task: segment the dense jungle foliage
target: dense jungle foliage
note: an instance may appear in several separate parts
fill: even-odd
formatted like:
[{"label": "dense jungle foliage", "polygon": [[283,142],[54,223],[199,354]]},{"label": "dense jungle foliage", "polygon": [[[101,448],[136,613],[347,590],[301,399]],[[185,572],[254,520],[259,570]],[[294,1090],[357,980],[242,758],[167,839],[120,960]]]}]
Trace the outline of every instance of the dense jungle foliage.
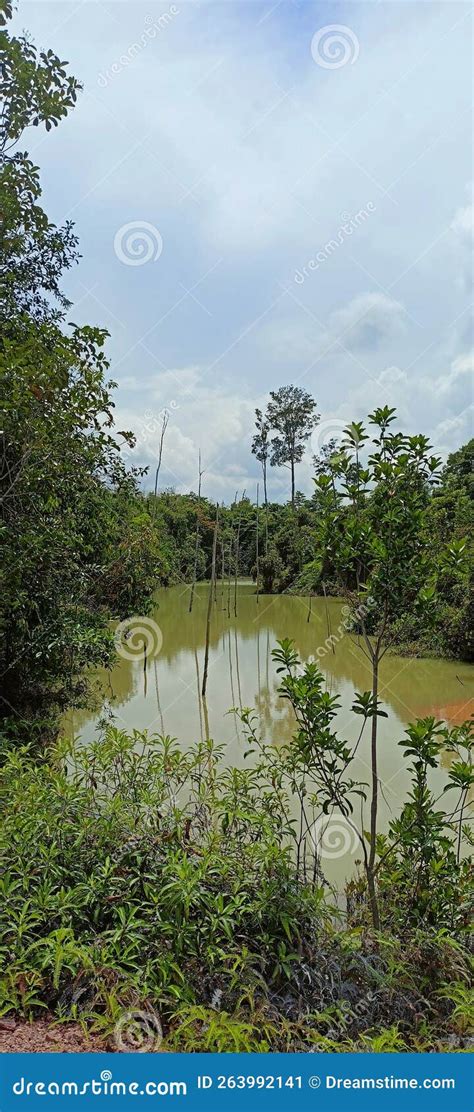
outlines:
[{"label": "dense jungle foliage", "polygon": [[[400,744],[411,761],[412,789],[400,816],[376,845],[382,930],[372,931],[361,877],[348,885],[346,920],[326,883],[311,824],[321,807],[309,798],[310,785],[320,783],[314,739],[310,760],[300,740],[280,750],[257,742],[250,713],[246,722],[255,759],[245,769],[225,768],[222,750],[209,740],[183,753],[173,739],[125,733],[113,728],[89,748],[60,745],[39,760],[25,749],[10,750],[1,771],[0,900],[0,1015],[20,1013],[32,1018],[46,1010],[65,1022],[74,1018],[121,1049],[155,1049],[164,1033],[166,1046],[178,1050],[444,1050],[468,1048],[473,1019],[469,938],[472,909],[471,865],[459,853],[459,831],[465,820],[462,769],[467,770],[474,737],[467,727],[447,731],[431,719],[410,728]],[[447,812],[438,811],[430,786],[431,770],[438,765],[442,746],[452,752],[453,762],[445,784],[454,800]],[[307,829],[294,820],[294,791],[308,790]],[[326,762],[341,753],[339,739],[326,733]],[[328,711],[323,689],[317,697],[321,738]]]},{"label": "dense jungle foliage", "polygon": [[[75,104],[81,87],[51,50],[40,54],[25,36],[16,39],[2,30],[4,60],[2,86],[6,107],[0,122],[2,219],[2,278],[0,368],[5,417],[1,440],[1,534],[4,549],[1,616],[2,723],[10,736],[47,738],[59,710],[83,696],[84,666],[111,661],[114,650],[110,621],[147,609],[156,586],[209,576],[216,507],[202,494],[142,494],[140,468],[126,469],[121,448],[133,446],[133,433],[113,428],[114,382],[109,380],[105,330],[69,323],[70,305],[61,290],[61,275],[78,261],[78,245],[71,222],[58,229],[42,209],[39,171],[19,144],[27,128],[56,126]],[[341,583],[337,567],[328,550],[320,563],[321,486],[310,499],[295,491],[295,470],[310,431],[318,419],[312,397],[295,386],[273,391],[266,415],[257,411],[256,434],[251,447],[263,469],[265,498],[258,510],[245,494],[221,510],[217,565],[219,573],[257,576],[263,592],[302,591],[340,593]],[[426,485],[424,505],[418,507],[417,529],[433,555],[428,578],[437,580],[430,607],[421,618],[411,607],[392,615],[394,640],[403,651],[440,653],[473,660],[471,579],[467,561],[452,571],[441,570],[443,551],[472,532],[472,469],[473,441],[449,458],[436,488]],[[292,500],[286,505],[266,502],[267,457],[271,465],[291,468]],[[317,481],[331,474],[333,454],[327,450],[314,462]],[[366,488],[364,512],[370,517],[374,493]],[[12,7],[2,0],[3,23]],[[257,519],[260,546],[257,570]]]},{"label": "dense jungle foliage", "polygon": [[[468,813],[473,784],[471,726],[450,729],[430,718],[412,723],[400,743],[411,777],[410,793],[385,833],[380,830],[377,762],[378,668],[385,651],[432,652],[473,660],[469,538],[472,533],[472,440],[441,465],[425,438],[393,433],[394,411],[385,406],[369,416],[370,435],[362,424],[348,425],[344,441],[315,459],[315,490],[310,499],[297,492],[295,477],[307,437],[318,419],[311,396],[291,385],[272,392],[267,414],[258,413],[252,450],[263,469],[264,499],[259,506],[243,495],[219,510],[203,493],[143,492],[143,471],[125,466],[122,448],[134,446],[132,432],[115,429],[104,330],[71,324],[60,275],[78,261],[73,225],[57,228],[42,209],[39,170],[20,146],[26,128],[56,126],[75,104],[80,88],[60,58],[2,30],[4,111],[0,121],[3,268],[0,363],[6,417],[1,437],[1,534],[4,552],[1,615],[2,725],[0,735],[0,1015],[50,1013],[64,1022],[74,1018],[116,1040],[124,1018],[136,1016],[138,1033],[163,1027],[167,1047],[180,1050],[414,1050],[467,1049],[473,1017],[469,975],[472,875]],[[259,591],[343,594],[370,664],[372,689],[354,693],[353,714],[372,739],[369,784],[351,778],[357,746],[334,730],[337,707],[315,662],[301,662],[289,640],[275,650],[283,698],[290,702],[296,725],[292,744],[277,749],[258,736],[252,710],[241,710],[249,757],[244,768],[225,768],[220,745],[208,740],[183,753],[174,739],[110,729],[88,748],[57,739],[60,711],[86,697],[86,667],[114,661],[114,620],[147,610],[156,587],[208,578],[213,564],[216,576],[254,576]],[[357,841],[357,871],[344,894],[331,892],[315,832],[335,815]],[[291,471],[291,499],[286,506],[267,501],[266,463]],[[369,828],[357,818],[364,801],[371,803]],[[443,791],[436,796],[430,777],[444,770]],[[10,3],[0,0],[3,25],[11,12]]]}]

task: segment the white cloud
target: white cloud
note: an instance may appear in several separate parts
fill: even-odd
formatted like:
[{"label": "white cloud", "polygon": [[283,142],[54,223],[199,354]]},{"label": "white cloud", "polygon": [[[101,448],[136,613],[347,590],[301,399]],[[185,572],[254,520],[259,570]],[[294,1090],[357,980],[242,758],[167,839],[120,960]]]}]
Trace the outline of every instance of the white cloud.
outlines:
[{"label": "white cloud", "polygon": [[[69,213],[77,223],[83,259],[65,278],[66,293],[81,306],[70,317],[110,325],[111,375],[118,380],[118,427],[143,427],[144,413],[156,414],[174,401],[164,456],[163,482],[195,487],[199,445],[213,497],[233,497],[236,486],[252,486],[259,472],[250,452],[254,409],[273,388],[298,381],[315,395],[322,417],[359,418],[384,401],[398,408],[401,426],[447,440],[465,436],[469,378],[465,363],[471,224],[465,192],[459,187],[471,174],[470,144],[466,134],[470,101],[470,47],[462,3],[454,17],[451,3],[405,5],[402,24],[397,5],[350,4],[346,17],[361,45],[357,62],[332,72],[314,64],[310,41],[322,22],[339,22],[337,6],[279,4],[261,21],[258,6],[233,2],[209,5],[178,4],[180,14],[103,88],[97,78],[141,36],[149,11],[148,3],[88,4],[58,21],[58,2],[23,2],[16,24],[30,26],[39,46],[56,49],[85,83],[78,107],[51,135],[28,135],[32,157],[41,164],[46,210],[57,224]],[[112,249],[116,230],[134,219],[154,224],[164,241],[159,261],[135,268],[122,265]],[[294,273],[335,236],[345,217],[364,209],[371,200],[375,210],[301,286],[294,283]],[[287,472],[271,471],[272,491],[287,496]],[[154,466],[152,439],[145,439],[137,451]],[[310,490],[309,463],[304,463],[298,482]]]},{"label": "white cloud", "polygon": [[380,292],[368,292],[357,296],[346,306],[333,313],[330,319],[331,331],[342,339],[346,347],[353,349],[369,349],[377,348],[395,337],[402,329],[405,323],[404,308],[399,302]]},{"label": "white cloud", "polygon": [[452,228],[454,235],[461,267],[461,281],[468,293],[472,288],[473,280],[474,224],[474,205],[472,202],[457,211],[452,224]]}]

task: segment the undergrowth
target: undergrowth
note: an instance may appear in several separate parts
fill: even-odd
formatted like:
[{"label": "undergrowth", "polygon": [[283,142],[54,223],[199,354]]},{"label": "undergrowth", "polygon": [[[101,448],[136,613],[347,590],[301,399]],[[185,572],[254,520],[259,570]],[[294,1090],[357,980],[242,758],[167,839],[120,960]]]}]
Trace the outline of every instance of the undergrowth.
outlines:
[{"label": "undergrowth", "polygon": [[[419,921],[396,890],[409,890],[408,864],[402,853],[403,830],[398,829],[395,859],[379,872],[384,930],[374,933],[365,909],[363,879],[351,886],[348,920],[335,910],[319,863],[311,876],[295,856],[296,829],[290,778],[285,779],[286,753],[262,750],[250,767],[225,768],[222,748],[208,741],[183,753],[172,738],[125,733],[112,727],[88,748],[62,743],[41,760],[26,748],[7,751],[0,773],[1,832],[0,837],[0,1015],[20,1014],[30,1019],[47,1012],[60,1021],[76,1020],[109,1038],[128,1012],[160,1017],[166,1046],[179,1051],[350,1050],[458,1049],[468,1045],[473,1009],[466,914],[460,908],[450,927],[441,914],[430,923]],[[439,865],[439,886],[452,884],[455,865],[463,901],[467,864],[458,862],[450,856],[450,878]]]}]

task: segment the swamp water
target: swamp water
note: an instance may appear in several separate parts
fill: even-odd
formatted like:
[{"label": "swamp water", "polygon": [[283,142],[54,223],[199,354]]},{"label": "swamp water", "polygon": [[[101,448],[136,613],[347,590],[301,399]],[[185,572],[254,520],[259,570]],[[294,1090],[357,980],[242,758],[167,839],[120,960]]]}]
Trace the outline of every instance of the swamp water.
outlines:
[{"label": "swamp water", "polygon": [[[171,734],[185,747],[207,734],[219,743],[225,743],[225,760],[230,765],[243,765],[246,745],[241,723],[229,710],[239,706],[255,708],[263,737],[277,745],[291,740],[295,720],[288,702],[278,696],[279,679],[270,653],[280,638],[292,638],[303,662],[314,656],[325,676],[328,692],[338,695],[341,705],[333,727],[352,743],[358,736],[361,720],[350,713],[354,692],[370,689],[370,666],[355,637],[343,632],[344,612],[341,600],[313,598],[308,622],[309,600],[303,597],[260,595],[258,604],[253,582],[241,581],[238,586],[236,618],[234,614],[234,586],[228,599],[227,585],[217,584],[212,613],[206,707],[200,696],[203,669],[209,584],[196,585],[193,608],[189,614],[190,587],[179,586],[159,590],[150,617],[150,647],[145,671],[142,654],[133,655],[134,635],[124,642],[126,658],[120,657],[111,671],[99,670],[96,674],[97,702],[94,711],[73,711],[67,715],[63,728],[86,744],[95,736],[102,718],[112,714],[116,727]],[[379,719],[379,771],[383,797],[380,802],[380,829],[399,812],[409,783],[402,750],[398,745],[408,721],[431,714],[453,725],[461,722],[473,711],[474,667],[457,661],[406,658],[386,655],[381,664],[379,695],[388,717]],[[326,845],[325,874],[339,887],[354,870],[354,859],[361,854],[350,835],[335,828]],[[369,782],[369,729],[367,725],[350,776]],[[137,619],[136,625],[147,627],[147,619]],[[437,773],[436,778],[441,788],[445,778]],[[328,629],[332,635],[332,645],[327,645]]]}]

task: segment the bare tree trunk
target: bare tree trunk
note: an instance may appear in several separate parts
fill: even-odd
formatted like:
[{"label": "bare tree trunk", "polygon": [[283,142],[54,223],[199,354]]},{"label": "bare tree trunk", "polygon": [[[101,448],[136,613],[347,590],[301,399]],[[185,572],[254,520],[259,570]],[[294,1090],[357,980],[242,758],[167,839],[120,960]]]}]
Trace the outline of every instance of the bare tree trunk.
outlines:
[{"label": "bare tree trunk", "polygon": [[295,505],[295,468],[294,459],[292,458],[290,463],[291,471],[291,501],[293,509]]},{"label": "bare tree trunk", "polygon": [[265,459],[262,464],[263,476],[264,493],[265,513],[265,555],[269,554],[268,553],[268,508],[267,485],[267,466]]},{"label": "bare tree trunk", "polygon": [[[206,629],[205,653],[202,692],[203,700],[205,700],[208,674],[209,652],[210,630],[212,606],[216,572],[216,561],[219,509],[219,505],[216,503],[216,516],[214,530],[212,554],[211,579],[209,589]],[[207,708],[204,708],[206,714]]]},{"label": "bare tree trunk", "polygon": [[229,661],[230,683],[231,689],[232,707],[235,708],[235,699],[233,677],[232,655],[231,636],[230,627],[228,631],[229,637],[229,642],[228,640],[229,648]]},{"label": "bare tree trunk", "polygon": [[234,591],[234,616],[237,617],[237,587],[239,567],[240,537],[242,510],[242,505],[245,495],[245,491],[244,489],[240,502],[240,508],[237,526],[235,553],[235,568]]},{"label": "bare tree trunk", "polygon": [[256,497],[256,596],[257,606],[259,603],[259,485],[257,482]]},{"label": "bare tree trunk", "polygon": [[222,533],[221,538],[221,596],[222,610],[224,610],[224,597],[225,575],[225,552],[224,537]]},{"label": "bare tree trunk", "polygon": [[228,559],[228,571],[227,594],[227,615],[229,619],[231,615],[231,570],[232,548],[232,538],[229,542]]},{"label": "bare tree trunk", "polygon": [[235,647],[236,663],[237,685],[238,689],[239,703],[240,710],[242,713],[242,699],[240,677],[239,660],[238,645],[237,628],[235,625],[234,630]]},{"label": "bare tree trunk", "polygon": [[156,501],[158,486],[158,480],[162,459],[164,438],[169,421],[169,415],[165,410],[162,420],[162,424],[159,445],[158,461],[155,474],[154,494],[155,502],[154,507],[156,512]]},{"label": "bare tree trunk", "polygon": [[201,694],[200,685],[200,680],[199,667],[198,656],[195,648],[194,653],[196,671],[197,687],[198,705],[199,713],[200,729],[200,733],[201,741],[205,740],[204,739],[203,729],[202,712]]},{"label": "bare tree trunk", "polygon": [[207,702],[204,696],[202,701],[204,720],[205,737],[207,741],[210,736],[209,722]]},{"label": "bare tree trunk", "polygon": [[201,488],[203,472],[201,468],[201,452],[199,449],[198,475],[199,473],[198,486],[198,499],[197,512],[196,535],[194,563],[193,576],[188,612],[191,613],[192,611],[197,574],[198,557],[199,553],[200,530],[199,511],[201,499]]},{"label": "bare tree trunk", "polygon": [[[372,790],[370,821],[370,838],[369,855],[367,867],[367,877],[368,889],[374,928],[380,930],[380,917],[375,885],[375,866],[377,827],[378,803],[378,767],[377,738],[378,718],[375,712],[372,717],[371,740],[371,768]],[[374,649],[372,681],[373,709],[377,711],[378,683],[379,655],[379,645]]]},{"label": "bare tree trunk", "polygon": [[160,717],[162,737],[165,733],[164,725],[164,721],[160,701],[159,691],[158,674],[158,667],[156,658],[155,657],[154,662],[155,686],[157,703],[157,707]]},{"label": "bare tree trunk", "polygon": [[324,580],[322,584],[325,603],[325,609],[328,638],[330,640],[332,652],[335,656],[335,650],[334,645],[332,639],[331,629],[327,599],[326,590]]},{"label": "bare tree trunk", "polygon": [[[217,551],[216,553],[216,566],[214,580],[214,602],[217,607],[217,583],[218,579],[217,566]],[[224,502],[222,502],[222,517],[224,512]]]}]

